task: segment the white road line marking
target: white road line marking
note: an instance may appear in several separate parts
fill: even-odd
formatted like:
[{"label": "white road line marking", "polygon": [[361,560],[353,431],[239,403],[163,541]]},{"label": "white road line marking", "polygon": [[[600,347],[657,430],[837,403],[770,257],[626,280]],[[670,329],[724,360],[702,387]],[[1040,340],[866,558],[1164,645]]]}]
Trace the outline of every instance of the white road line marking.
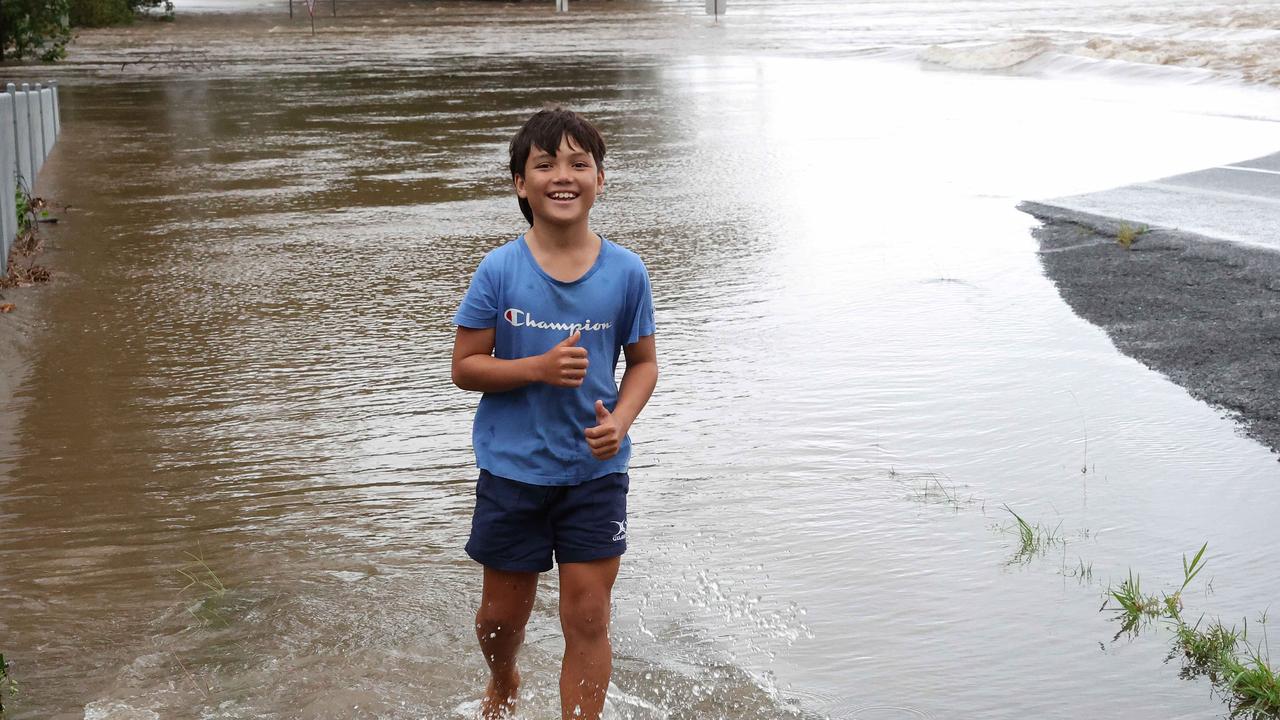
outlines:
[{"label": "white road line marking", "polygon": [[1276,170],[1272,170],[1238,166],[1228,165],[1226,166],[1216,166],[1216,169],[1233,170],[1267,174],[1276,175],[1280,175],[1280,171]]},{"label": "white road line marking", "polygon": [[1280,198],[1206,189],[1193,186],[1153,182],[1151,183],[1139,183],[1132,187],[1148,188],[1170,192],[1229,200],[1246,203],[1263,203],[1275,205],[1280,205]]}]

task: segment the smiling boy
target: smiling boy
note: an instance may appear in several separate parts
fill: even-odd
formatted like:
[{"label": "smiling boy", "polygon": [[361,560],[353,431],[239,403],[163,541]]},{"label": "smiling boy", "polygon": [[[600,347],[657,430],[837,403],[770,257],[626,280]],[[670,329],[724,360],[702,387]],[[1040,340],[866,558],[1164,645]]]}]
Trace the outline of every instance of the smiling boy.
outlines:
[{"label": "smiling boy", "polygon": [[[516,660],[534,601],[539,574],[559,564],[560,620],[566,643],[560,678],[562,717],[593,720],[601,715],[612,667],[609,633],[611,592],[626,545],[626,501],[631,444],[627,434],[658,381],[653,309],[647,270],[639,257],[589,230],[589,212],[604,185],[605,142],[592,124],[571,111],[557,108],[536,112],[517,133],[510,144],[510,170],[519,205],[531,227],[527,232],[485,255],[453,320],[457,327],[452,364],[452,379],[460,389],[484,392],[474,419],[473,442],[479,473],[468,554],[483,566],[483,590],[475,630],[491,675],[480,709],[486,720],[513,712],[520,683]],[[625,356],[626,368],[619,386],[614,379],[619,355]]]}]

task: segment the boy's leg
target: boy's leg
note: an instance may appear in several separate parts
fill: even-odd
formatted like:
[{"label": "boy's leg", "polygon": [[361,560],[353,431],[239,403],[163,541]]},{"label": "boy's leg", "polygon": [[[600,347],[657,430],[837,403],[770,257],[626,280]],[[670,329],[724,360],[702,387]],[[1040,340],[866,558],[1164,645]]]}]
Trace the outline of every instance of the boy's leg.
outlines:
[{"label": "boy's leg", "polygon": [[560,681],[562,720],[598,720],[602,712],[612,668],[612,658],[609,631],[611,591],[619,569],[620,557],[614,557],[588,562],[560,563],[560,615],[566,646]]},{"label": "boy's leg", "polygon": [[503,717],[514,709],[520,682],[516,659],[525,636],[525,629],[534,602],[539,572],[508,572],[485,567],[481,604],[476,616],[476,632],[479,643],[491,673],[491,678],[481,705],[481,716],[486,719]]}]

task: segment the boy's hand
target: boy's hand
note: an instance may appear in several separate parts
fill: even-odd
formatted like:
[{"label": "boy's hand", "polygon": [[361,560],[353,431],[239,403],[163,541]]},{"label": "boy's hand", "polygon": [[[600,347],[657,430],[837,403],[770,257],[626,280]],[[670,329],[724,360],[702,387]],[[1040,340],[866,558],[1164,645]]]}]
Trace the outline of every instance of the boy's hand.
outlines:
[{"label": "boy's hand", "polygon": [[595,406],[597,425],[585,430],[585,437],[594,457],[598,460],[606,460],[617,454],[624,433],[615,420],[613,416],[605,407],[601,400],[597,400]]},{"label": "boy's hand", "polygon": [[575,347],[581,336],[581,332],[575,332],[542,355],[543,362],[542,381],[553,386],[575,388],[582,385],[588,365],[588,352],[586,348]]}]

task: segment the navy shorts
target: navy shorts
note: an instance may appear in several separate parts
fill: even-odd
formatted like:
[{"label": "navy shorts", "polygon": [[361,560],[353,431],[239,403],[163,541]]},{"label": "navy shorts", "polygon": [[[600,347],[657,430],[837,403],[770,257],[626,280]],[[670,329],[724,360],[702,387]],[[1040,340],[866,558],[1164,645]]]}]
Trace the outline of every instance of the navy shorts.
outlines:
[{"label": "navy shorts", "polygon": [[516,572],[544,572],[552,569],[553,553],[556,563],[584,562],[620,556],[626,551],[626,499],[629,487],[628,473],[615,473],[571,486],[540,486],[502,478],[481,469],[476,489],[476,501],[470,538],[466,545],[467,555],[488,568]]}]

